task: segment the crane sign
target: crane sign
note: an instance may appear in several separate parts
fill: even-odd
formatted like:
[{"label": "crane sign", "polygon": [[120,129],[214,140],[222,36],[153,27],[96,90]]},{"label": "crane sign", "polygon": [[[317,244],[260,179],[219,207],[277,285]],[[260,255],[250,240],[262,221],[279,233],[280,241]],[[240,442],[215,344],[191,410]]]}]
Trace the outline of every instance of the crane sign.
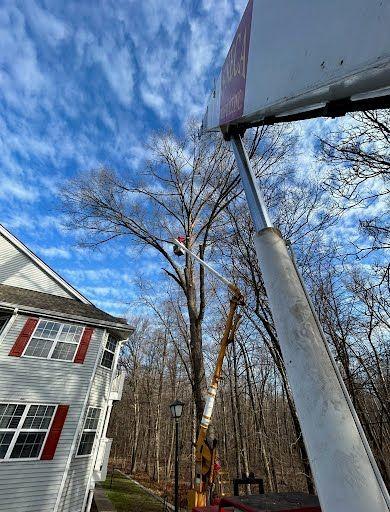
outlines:
[{"label": "crane sign", "polygon": [[250,0],[246,8],[219,76],[211,93],[203,123],[203,129],[227,131],[229,127],[245,127],[291,120],[310,118],[322,115],[335,116],[351,111],[373,108],[388,108],[390,104],[390,2],[381,0],[328,0],[324,1],[296,0]]},{"label": "crane sign", "polygon": [[305,287],[279,231],[274,228],[253,172],[241,136],[251,126],[326,115],[334,116],[369,108],[389,108],[390,100],[390,0],[249,0],[219,77],[211,94],[203,122],[203,131],[221,130],[225,138],[231,142],[256,233],[255,246],[286,368],[323,512],[384,512],[390,509],[390,498],[352,403],[331,353]]}]

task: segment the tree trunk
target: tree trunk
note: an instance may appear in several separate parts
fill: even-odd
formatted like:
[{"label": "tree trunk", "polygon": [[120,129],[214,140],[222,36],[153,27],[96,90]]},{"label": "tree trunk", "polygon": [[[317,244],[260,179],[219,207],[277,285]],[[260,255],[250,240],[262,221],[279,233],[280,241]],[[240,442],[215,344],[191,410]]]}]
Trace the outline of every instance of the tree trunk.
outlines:
[{"label": "tree trunk", "polygon": [[160,370],[158,390],[157,394],[156,415],[154,432],[155,442],[155,463],[154,478],[159,484],[160,480],[160,433],[161,411],[161,405],[163,388],[165,367],[167,351],[167,338],[168,337],[164,336],[163,349],[161,366]]},{"label": "tree trunk", "polygon": [[[232,346],[233,355],[234,377],[234,388],[235,402],[237,418],[238,436],[240,444],[240,448],[245,476],[248,477],[249,475],[249,466],[247,452],[243,432],[243,426],[241,405],[240,400],[241,400],[238,388],[237,363],[236,343],[233,339]],[[247,492],[249,495],[251,491],[249,484],[247,487]]]},{"label": "tree trunk", "polygon": [[[261,458],[263,463],[263,466],[265,471],[266,483],[270,491],[273,492],[274,488],[270,470],[270,466],[267,454],[265,447],[266,439],[265,439],[263,426],[258,414],[252,387],[252,376],[250,370],[250,364],[248,355],[244,345],[240,343],[240,346],[244,356],[245,364],[246,377],[248,389],[248,392],[253,414],[260,447]],[[262,400],[260,404],[260,410],[262,407]]]},{"label": "tree trunk", "polygon": [[136,470],[137,466],[138,444],[140,428],[140,412],[138,392],[134,392],[134,427],[132,447],[132,452],[130,470],[130,474],[134,474]]},{"label": "tree trunk", "polygon": [[189,317],[190,331],[190,357],[193,382],[193,389],[192,389],[196,410],[197,425],[199,426],[202,418],[204,407],[204,393],[206,386],[204,364],[202,345],[202,323],[199,317],[199,313],[197,309],[195,288],[194,287],[192,278],[192,272],[188,272],[188,266],[186,269],[186,274],[188,286],[187,297],[187,305]]},{"label": "tree trunk", "polygon": [[232,371],[230,358],[228,359],[229,373],[230,396],[231,406],[231,411],[233,430],[235,454],[236,472],[236,477],[239,478],[242,476],[241,463],[239,448],[239,436],[237,422],[235,401],[233,387],[234,389],[233,382]]}]

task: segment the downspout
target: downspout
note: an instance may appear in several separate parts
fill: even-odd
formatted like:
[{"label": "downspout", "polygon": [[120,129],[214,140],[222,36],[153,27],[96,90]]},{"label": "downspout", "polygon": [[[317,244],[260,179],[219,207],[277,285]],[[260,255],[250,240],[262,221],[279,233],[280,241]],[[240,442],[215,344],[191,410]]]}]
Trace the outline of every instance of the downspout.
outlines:
[{"label": "downspout", "polygon": [[93,491],[91,489],[88,495],[88,500],[87,505],[85,511],[85,512],[89,512],[92,504],[93,495]]}]

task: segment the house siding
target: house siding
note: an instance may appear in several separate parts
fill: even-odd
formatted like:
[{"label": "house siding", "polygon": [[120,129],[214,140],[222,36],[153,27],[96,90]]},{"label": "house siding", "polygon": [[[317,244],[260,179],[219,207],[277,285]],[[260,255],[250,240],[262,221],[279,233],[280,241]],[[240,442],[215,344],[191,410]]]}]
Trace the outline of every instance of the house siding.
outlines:
[{"label": "house siding", "polygon": [[[0,461],[0,512],[53,512],[72,445],[90,386],[97,358],[101,349],[104,329],[95,329],[83,364],[22,357],[9,357],[9,352],[27,319],[28,315],[18,315],[0,345],[0,401],[28,403],[34,402],[64,404],[70,404],[68,413],[53,460],[25,461]],[[72,473],[76,478],[77,463],[86,459],[73,459],[78,461],[74,466],[72,461],[67,481],[70,494],[75,497],[69,510],[80,512],[80,495],[74,490],[81,485],[78,479],[72,479]],[[80,467],[80,480],[88,477],[85,467]],[[101,391],[93,392],[90,396],[100,396]],[[92,389],[97,381],[95,376]]]},{"label": "house siding", "polygon": [[74,295],[72,295],[64,288],[59,285],[50,275],[45,272],[32,260],[28,256],[22,252],[0,233],[0,283],[5,285],[14,286],[55,295],[75,299]]},{"label": "house siding", "polygon": [[[62,496],[59,512],[80,512],[89,489],[89,479],[94,467],[97,452],[106,414],[106,410],[109,402],[109,396],[113,372],[103,368],[99,365],[96,371],[93,381],[86,410],[89,406],[101,408],[98,428],[92,453],[89,457],[73,457],[71,462],[67,479]],[[78,434],[75,453],[77,453],[77,449],[82,430],[82,428]]]}]

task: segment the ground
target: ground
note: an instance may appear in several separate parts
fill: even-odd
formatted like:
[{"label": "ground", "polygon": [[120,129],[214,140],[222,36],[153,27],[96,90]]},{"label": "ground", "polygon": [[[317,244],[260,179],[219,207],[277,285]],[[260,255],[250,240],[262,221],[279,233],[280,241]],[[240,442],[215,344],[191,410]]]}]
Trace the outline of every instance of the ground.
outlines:
[{"label": "ground", "polygon": [[164,512],[164,505],[155,499],[131,481],[116,473],[111,482],[111,475],[108,475],[107,479],[103,484],[104,489],[107,496],[115,506],[118,512]]}]

